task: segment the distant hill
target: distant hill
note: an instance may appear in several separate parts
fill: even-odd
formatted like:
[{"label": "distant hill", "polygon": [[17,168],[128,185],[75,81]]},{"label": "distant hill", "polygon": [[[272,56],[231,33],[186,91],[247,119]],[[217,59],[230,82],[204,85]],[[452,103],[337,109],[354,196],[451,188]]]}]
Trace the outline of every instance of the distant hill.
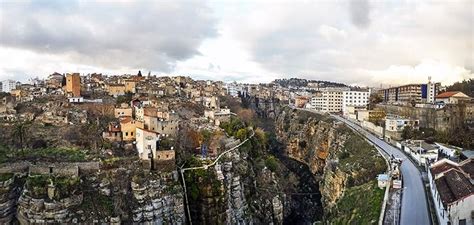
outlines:
[{"label": "distant hill", "polygon": [[457,82],[450,86],[447,86],[446,91],[460,91],[470,96],[470,97],[474,97],[474,79],[467,79],[469,80],[464,80],[461,82]]},{"label": "distant hill", "polygon": [[295,86],[298,87],[307,87],[309,82],[310,83],[318,83],[322,86],[319,87],[347,87],[347,85],[340,83],[328,81],[315,80],[311,80],[296,78],[291,78],[287,79],[277,79],[273,81],[273,83],[278,84],[283,87]]}]

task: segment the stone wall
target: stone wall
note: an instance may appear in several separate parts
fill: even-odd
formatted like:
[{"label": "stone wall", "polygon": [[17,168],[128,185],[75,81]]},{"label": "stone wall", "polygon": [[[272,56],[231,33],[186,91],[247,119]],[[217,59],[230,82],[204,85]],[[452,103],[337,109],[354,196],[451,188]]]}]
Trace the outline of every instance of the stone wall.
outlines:
[{"label": "stone wall", "polygon": [[30,164],[31,163],[25,162],[16,162],[12,163],[6,163],[0,164],[0,173],[21,173],[28,172],[28,171]]},{"label": "stone wall", "polygon": [[70,208],[81,204],[83,200],[82,194],[77,195],[73,195],[67,198],[62,199],[57,201],[55,200],[37,199],[29,196],[25,189],[18,201],[18,208],[17,217],[20,224],[31,224],[58,223],[72,223],[73,212],[70,211]]},{"label": "stone wall", "polygon": [[72,176],[77,177],[79,174],[79,172],[84,173],[97,172],[100,168],[100,162],[85,162],[63,163],[39,163],[35,164],[25,161],[9,163],[4,163],[0,165],[0,173],[21,173],[28,172],[38,174],[51,174],[63,176]]},{"label": "stone wall", "polygon": [[447,105],[443,108],[439,109],[431,108],[419,108],[407,106],[383,105],[377,105],[378,108],[385,110],[387,114],[392,114],[401,116],[410,119],[416,119],[420,121],[420,127],[431,128],[435,129],[439,131],[447,131],[460,126],[464,124],[471,124],[471,126],[474,126],[474,104],[461,104],[457,105]]},{"label": "stone wall", "polygon": [[32,174],[41,174],[45,175],[50,174],[63,176],[67,176],[76,177],[79,175],[79,171],[78,166],[73,164],[51,163],[40,163],[36,164],[33,164],[29,166],[29,172]]}]

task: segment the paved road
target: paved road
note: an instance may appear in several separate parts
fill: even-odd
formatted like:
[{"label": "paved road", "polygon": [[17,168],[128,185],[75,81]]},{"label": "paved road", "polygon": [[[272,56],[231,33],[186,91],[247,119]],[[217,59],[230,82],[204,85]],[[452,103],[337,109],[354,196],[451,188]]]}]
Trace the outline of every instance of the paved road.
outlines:
[{"label": "paved road", "polygon": [[414,163],[408,159],[406,157],[401,151],[363,129],[358,125],[339,116],[333,115],[333,117],[345,123],[358,131],[386,152],[386,153],[395,157],[405,159],[401,166],[401,172],[403,176],[403,184],[404,188],[402,198],[402,202],[400,224],[403,225],[421,225],[430,224],[430,219],[426,197],[421,174]]}]

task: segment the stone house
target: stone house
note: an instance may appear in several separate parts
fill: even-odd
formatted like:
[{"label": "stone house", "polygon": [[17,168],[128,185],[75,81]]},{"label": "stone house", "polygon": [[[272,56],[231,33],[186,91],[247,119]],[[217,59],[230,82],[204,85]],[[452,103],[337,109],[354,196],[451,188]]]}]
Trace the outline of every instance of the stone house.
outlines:
[{"label": "stone house", "polygon": [[138,128],[143,128],[143,122],[134,120],[130,117],[121,117],[120,120],[120,126],[122,134],[122,140],[125,141],[133,141],[135,140],[136,130]]},{"label": "stone house", "polygon": [[122,135],[120,123],[114,122],[110,122],[112,123],[109,123],[107,130],[103,132],[103,138],[111,142],[118,142],[122,141]]},{"label": "stone house", "polygon": [[125,117],[132,117],[133,113],[133,109],[126,104],[127,103],[123,103],[118,107],[114,108],[114,115],[116,118]]}]

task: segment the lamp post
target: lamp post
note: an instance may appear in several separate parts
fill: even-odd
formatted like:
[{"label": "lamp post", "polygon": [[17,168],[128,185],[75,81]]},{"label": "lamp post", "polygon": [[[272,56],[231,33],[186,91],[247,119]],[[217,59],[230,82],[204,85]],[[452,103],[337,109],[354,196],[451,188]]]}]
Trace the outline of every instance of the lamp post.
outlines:
[{"label": "lamp post", "polygon": [[[418,159],[419,163],[419,166],[421,166],[421,157],[422,143],[423,140],[421,139],[419,143],[419,161]],[[425,132],[422,132],[422,136],[424,133]]]}]

